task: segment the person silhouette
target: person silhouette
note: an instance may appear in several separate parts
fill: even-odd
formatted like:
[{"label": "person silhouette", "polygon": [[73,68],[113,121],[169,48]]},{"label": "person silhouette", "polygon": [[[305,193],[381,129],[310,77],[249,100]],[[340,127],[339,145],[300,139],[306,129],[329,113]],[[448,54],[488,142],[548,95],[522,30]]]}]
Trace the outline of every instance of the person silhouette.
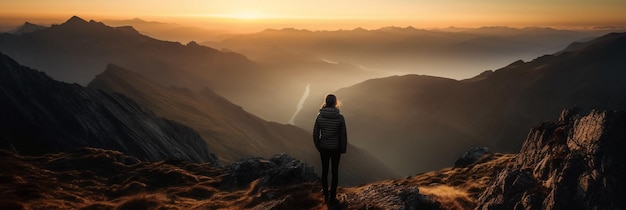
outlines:
[{"label": "person silhouette", "polygon": [[[347,132],[345,120],[339,109],[339,104],[336,96],[332,94],[325,95],[324,101],[316,119],[313,131],[313,138],[315,146],[320,153],[322,164],[322,191],[325,203],[337,203],[336,195],[338,180],[338,168],[341,154],[346,153],[347,143]],[[331,188],[328,190],[328,176],[329,160],[332,164],[332,177]]]}]

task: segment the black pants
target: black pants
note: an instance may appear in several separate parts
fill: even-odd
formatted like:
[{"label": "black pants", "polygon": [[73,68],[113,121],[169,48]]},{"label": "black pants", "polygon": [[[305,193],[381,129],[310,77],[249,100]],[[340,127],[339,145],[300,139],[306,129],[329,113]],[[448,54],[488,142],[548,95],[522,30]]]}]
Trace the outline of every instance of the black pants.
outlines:
[{"label": "black pants", "polygon": [[340,159],[340,153],[339,149],[321,149],[319,150],[322,162],[322,183],[323,191],[328,192],[328,175],[329,161],[333,162],[332,163],[332,182],[330,190],[331,194],[337,193],[336,192],[338,181],[338,167]]}]

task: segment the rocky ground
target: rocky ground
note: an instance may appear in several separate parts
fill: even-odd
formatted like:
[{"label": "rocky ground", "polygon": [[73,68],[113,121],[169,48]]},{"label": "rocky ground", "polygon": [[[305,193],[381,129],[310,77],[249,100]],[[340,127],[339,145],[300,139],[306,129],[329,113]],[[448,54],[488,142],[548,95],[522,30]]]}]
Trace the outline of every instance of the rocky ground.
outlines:
[{"label": "rocky ground", "polygon": [[144,162],[116,151],[91,148],[85,148],[69,153],[57,153],[38,156],[22,156],[0,149],[0,209],[624,209],[625,182],[621,179],[626,173],[625,159],[626,117],[622,112],[602,111],[581,112],[577,110],[565,110],[558,121],[542,123],[533,128],[519,154],[502,154],[492,153],[486,148],[472,148],[455,163],[452,167],[395,180],[386,180],[338,190],[339,203],[331,206],[324,204],[321,194],[319,179],[311,166],[285,155],[277,155],[269,159],[253,158],[239,161],[227,166],[213,165],[209,163],[193,163],[173,159],[157,162]]},{"label": "rocky ground", "polygon": [[223,208],[246,209],[406,209],[474,208],[478,192],[482,191],[498,164],[502,164],[510,159],[511,155],[488,155],[473,167],[463,168],[451,168],[396,180],[383,181],[355,187],[339,189],[338,196],[340,203],[333,206],[324,205],[319,180],[312,167],[285,155],[277,155],[269,159],[254,158],[240,161],[228,166],[217,166],[206,163],[194,163],[172,160],[151,163],[142,161],[115,151],[91,148],[84,148],[74,152],[49,154],[36,157],[16,155],[7,151],[0,152],[0,161],[3,169],[0,175],[0,206],[4,209],[219,209]]}]

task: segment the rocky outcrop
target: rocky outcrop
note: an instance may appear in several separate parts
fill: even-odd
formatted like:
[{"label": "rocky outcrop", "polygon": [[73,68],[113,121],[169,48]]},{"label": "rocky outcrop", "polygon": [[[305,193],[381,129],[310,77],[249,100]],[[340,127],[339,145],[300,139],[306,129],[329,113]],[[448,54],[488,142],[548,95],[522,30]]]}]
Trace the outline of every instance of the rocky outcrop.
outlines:
[{"label": "rocky outcrop", "polygon": [[461,157],[455,161],[454,166],[455,168],[460,167],[466,167],[475,163],[482,159],[490,156],[494,154],[492,153],[491,153],[487,147],[472,147]]},{"label": "rocky outcrop", "polygon": [[154,114],[123,95],[107,93],[75,84],[69,84],[56,81],[41,72],[22,66],[7,56],[0,54],[0,111],[0,148],[11,150],[19,154],[35,155],[52,152],[70,151],[80,147],[94,147],[120,151],[146,161],[157,161],[170,158],[201,162],[211,162],[217,164],[217,159],[209,151],[207,145],[194,130],[173,121],[158,117]]},{"label": "rocky outcrop", "polygon": [[626,181],[622,181],[626,174],[626,166],[623,162],[626,158],[626,115],[622,112],[593,110],[587,114],[575,109],[563,111],[557,122],[548,122],[539,124],[531,130],[520,152],[507,168],[500,172],[493,184],[488,187],[478,199],[479,209],[626,209],[626,203],[623,198],[626,194]]},{"label": "rocky outcrop", "polygon": [[317,181],[318,177],[315,173],[313,167],[300,160],[297,160],[285,154],[281,154],[274,156],[268,160],[260,158],[251,158],[238,161],[229,166],[230,175],[226,178],[233,185],[249,184],[251,182],[260,178],[260,186],[262,187],[304,183]]}]

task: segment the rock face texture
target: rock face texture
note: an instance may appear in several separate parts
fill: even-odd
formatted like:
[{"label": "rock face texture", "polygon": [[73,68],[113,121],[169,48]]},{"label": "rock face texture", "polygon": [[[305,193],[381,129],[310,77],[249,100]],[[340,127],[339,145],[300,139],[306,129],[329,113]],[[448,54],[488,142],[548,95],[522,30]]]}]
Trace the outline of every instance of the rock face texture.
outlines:
[{"label": "rock face texture", "polygon": [[624,112],[594,110],[587,114],[575,109],[563,111],[557,122],[548,122],[539,124],[531,130],[520,152],[507,168],[500,172],[494,183],[487,188],[478,199],[479,209],[626,209],[626,203],[623,198],[626,194],[626,183],[623,179],[626,175],[626,151],[626,116]]},{"label": "rock face texture", "polygon": [[0,148],[14,151],[20,154],[36,155],[51,152],[68,151],[87,146],[120,151],[146,161],[156,161],[170,158],[201,162],[217,163],[217,159],[209,151],[207,145],[194,130],[170,120],[158,117],[125,96],[118,94],[111,94],[74,84],[69,84],[56,81],[41,72],[22,66],[7,56],[0,53],[0,117]]}]

